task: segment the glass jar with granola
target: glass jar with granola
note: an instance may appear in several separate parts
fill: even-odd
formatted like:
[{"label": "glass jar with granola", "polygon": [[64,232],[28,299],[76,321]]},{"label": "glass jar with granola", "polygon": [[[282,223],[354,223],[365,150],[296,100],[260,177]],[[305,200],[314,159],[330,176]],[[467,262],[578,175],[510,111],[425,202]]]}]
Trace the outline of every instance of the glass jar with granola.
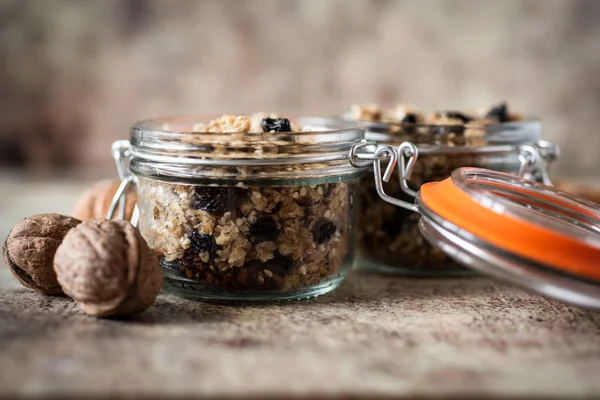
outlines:
[{"label": "glass jar with granola", "polygon": [[302,118],[294,121],[274,115],[257,114],[249,116],[226,115],[216,118],[178,117],[145,121],[133,125],[130,141],[119,141],[112,147],[123,177],[136,185],[138,193],[139,229],[152,249],[159,254],[165,275],[165,290],[187,298],[203,300],[280,300],[305,298],[327,293],[339,285],[353,264],[357,181],[364,170],[350,164],[349,155],[350,148],[363,137],[364,131],[353,123],[314,118]]},{"label": "glass jar with granola", "polygon": [[[413,204],[413,196],[423,183],[446,179],[458,167],[476,167],[517,174],[522,174],[531,179],[549,184],[547,167],[559,154],[555,145],[541,140],[541,122],[510,113],[506,104],[499,104],[478,116],[455,111],[437,112],[426,118],[422,113],[403,106],[390,110],[383,110],[375,106],[354,106],[344,119],[359,120],[365,128],[367,140],[396,147],[408,141],[414,145],[405,149],[410,157],[411,148],[419,155],[415,164],[411,166],[410,179],[403,184],[402,179],[392,179],[384,185],[385,192],[393,197]],[[368,174],[361,179],[358,188],[360,208],[358,214],[358,266],[389,273],[423,276],[458,275],[471,273],[428,242],[419,231],[419,214],[382,200],[376,189],[372,174]]]}]

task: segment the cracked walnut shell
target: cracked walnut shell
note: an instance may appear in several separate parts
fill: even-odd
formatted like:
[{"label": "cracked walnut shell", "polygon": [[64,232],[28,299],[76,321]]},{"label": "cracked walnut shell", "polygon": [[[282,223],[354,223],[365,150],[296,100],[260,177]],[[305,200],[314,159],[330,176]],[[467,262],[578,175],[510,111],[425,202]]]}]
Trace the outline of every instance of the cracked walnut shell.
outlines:
[{"label": "cracked walnut shell", "polygon": [[143,311],[152,305],[160,290],[162,283],[162,272],[157,257],[135,227],[125,220],[90,220],[82,223],[66,235],[62,245],[58,248],[54,261],[54,266],[60,284],[66,294],[73,298],[85,313],[101,317],[130,315]]},{"label": "cracked walnut shell", "polygon": [[[121,182],[114,180],[103,180],[98,182],[93,186],[82,193],[75,205],[73,212],[73,216],[83,221],[94,219],[102,219],[106,218],[109,209],[114,196]],[[136,190],[130,189],[127,193],[127,198],[125,208],[125,219],[129,221],[131,219],[136,202]],[[117,219],[116,215],[111,219]]]},{"label": "cracked walnut shell", "polygon": [[25,286],[47,294],[56,295],[64,293],[57,280],[53,265],[54,254],[68,231],[82,222],[74,218],[53,213],[35,215],[21,221],[11,230],[3,246],[3,258],[16,278]]}]

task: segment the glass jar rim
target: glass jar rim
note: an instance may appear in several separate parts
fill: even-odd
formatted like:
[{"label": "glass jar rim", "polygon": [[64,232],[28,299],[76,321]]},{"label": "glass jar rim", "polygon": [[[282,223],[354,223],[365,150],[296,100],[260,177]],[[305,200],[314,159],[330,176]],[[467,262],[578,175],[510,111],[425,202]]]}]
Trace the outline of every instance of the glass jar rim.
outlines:
[{"label": "glass jar rim", "polygon": [[300,117],[293,120],[303,126],[304,130],[293,132],[272,132],[226,133],[204,132],[194,130],[194,125],[206,122],[216,116],[206,115],[190,115],[149,119],[135,123],[131,129],[131,153],[133,157],[149,161],[199,165],[268,165],[306,163],[317,163],[348,159],[349,152],[353,145],[364,137],[364,130],[358,123],[323,117]]},{"label": "glass jar rim", "polygon": [[[490,144],[521,144],[534,142],[541,139],[542,126],[540,120],[534,117],[525,116],[524,120],[499,123],[489,123],[485,124],[473,123],[457,124],[453,125],[449,124],[411,123],[391,120],[387,121],[358,121],[349,117],[347,114],[339,118],[344,121],[352,121],[361,125],[365,130],[365,138],[380,143],[399,143],[405,141],[411,141],[420,146],[426,146],[439,147],[432,141],[441,135],[453,133],[458,129],[468,130],[472,133],[479,131],[483,140]],[[411,137],[416,132],[429,134],[430,142],[413,141]],[[407,137],[399,137],[402,132]],[[475,146],[463,146],[471,149]]]}]

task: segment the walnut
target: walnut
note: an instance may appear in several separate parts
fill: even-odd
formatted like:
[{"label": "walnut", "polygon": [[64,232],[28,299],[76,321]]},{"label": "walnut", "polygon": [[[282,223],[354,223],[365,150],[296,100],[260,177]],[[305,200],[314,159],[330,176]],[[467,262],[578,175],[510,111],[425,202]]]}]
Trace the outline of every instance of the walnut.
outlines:
[{"label": "walnut", "polygon": [[[92,187],[82,193],[74,208],[73,216],[83,221],[94,219],[104,219],[109,209],[114,196],[121,182],[114,180],[101,180]],[[130,221],[136,202],[136,190],[129,190],[127,197],[125,211],[125,219]],[[118,218],[117,213],[114,214],[113,219]]]},{"label": "walnut", "polygon": [[62,244],[57,250],[54,260],[54,266],[59,282],[65,293],[74,299],[84,312],[100,317],[129,315],[143,311],[152,305],[160,290],[162,283],[162,273],[157,256],[149,247],[137,229],[128,222],[120,220],[90,220],[82,223],[67,234]]},{"label": "walnut", "polygon": [[3,246],[3,258],[16,278],[25,286],[39,291],[46,294],[63,294],[62,290],[57,280],[53,265],[54,254],[68,231],[80,223],[77,219],[57,214],[40,214],[27,218],[20,222],[11,230]]},{"label": "walnut", "polygon": [[600,188],[580,183],[576,183],[562,180],[553,180],[554,186],[559,189],[574,195],[596,203],[600,204]]}]

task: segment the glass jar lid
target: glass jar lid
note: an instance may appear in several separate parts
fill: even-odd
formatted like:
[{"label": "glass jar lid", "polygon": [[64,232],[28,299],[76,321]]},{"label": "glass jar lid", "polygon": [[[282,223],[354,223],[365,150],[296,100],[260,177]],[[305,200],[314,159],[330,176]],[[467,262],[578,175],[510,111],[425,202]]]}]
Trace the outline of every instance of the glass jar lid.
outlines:
[{"label": "glass jar lid", "polygon": [[[419,225],[420,231],[429,242],[463,265],[546,296],[584,307],[600,309],[600,205],[543,184],[523,178],[523,172],[540,157],[540,150],[524,144],[519,175],[470,167],[458,168],[444,181],[424,183],[416,193],[409,187],[408,181],[420,151],[414,143],[404,142],[392,151],[389,146],[377,146],[374,155],[386,155],[390,159],[383,173],[381,158],[373,158],[374,187],[382,200],[421,214]],[[414,202],[390,196],[385,192],[383,184],[391,178],[396,163],[399,167],[399,185],[406,196],[414,198]],[[351,156],[370,150],[367,142],[355,146]]]},{"label": "glass jar lid", "polygon": [[130,141],[118,141],[113,148],[113,157],[129,161],[119,169],[131,171],[134,175],[167,180],[185,180],[201,178],[220,180],[270,180],[315,178],[336,180],[353,179],[360,173],[350,162],[349,155],[353,145],[363,139],[365,130],[355,123],[325,118],[306,118],[290,119],[293,132],[263,132],[245,131],[254,127],[254,119],[263,116],[258,114],[251,116],[223,116],[218,121],[231,118],[231,124],[242,123],[246,124],[244,132],[207,132],[212,116],[184,116],[153,119],[137,123],[132,127]]},{"label": "glass jar lid", "polygon": [[197,129],[212,119],[208,116],[179,116],[142,121],[134,124],[131,130],[131,152],[134,157],[150,161],[203,165],[235,166],[240,165],[269,165],[307,163],[315,163],[347,159],[350,148],[364,136],[364,130],[355,123],[324,118],[298,118],[292,122],[302,127],[301,131],[289,132],[206,132]]},{"label": "glass jar lid", "polygon": [[596,204],[551,187],[505,173],[475,168],[460,168],[444,181],[424,184],[416,196],[415,206],[422,216],[419,227],[424,236],[434,245],[465,266],[552,298],[585,307],[600,309],[600,206]]}]

